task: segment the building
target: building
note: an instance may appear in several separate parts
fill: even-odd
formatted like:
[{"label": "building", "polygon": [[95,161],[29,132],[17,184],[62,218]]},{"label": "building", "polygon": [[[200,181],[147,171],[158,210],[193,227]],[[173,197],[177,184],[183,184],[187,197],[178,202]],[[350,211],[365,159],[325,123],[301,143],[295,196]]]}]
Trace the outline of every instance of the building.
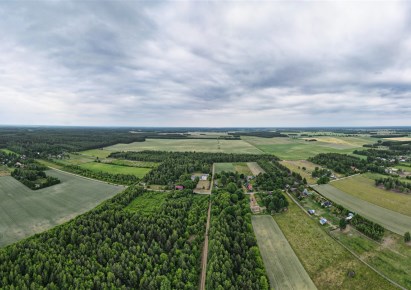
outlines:
[{"label": "building", "polygon": [[176,185],[175,188],[177,190],[183,190],[184,188],[184,186],[180,185]]},{"label": "building", "polygon": [[323,225],[327,223],[328,222],[327,219],[323,218],[320,219],[320,224]]}]

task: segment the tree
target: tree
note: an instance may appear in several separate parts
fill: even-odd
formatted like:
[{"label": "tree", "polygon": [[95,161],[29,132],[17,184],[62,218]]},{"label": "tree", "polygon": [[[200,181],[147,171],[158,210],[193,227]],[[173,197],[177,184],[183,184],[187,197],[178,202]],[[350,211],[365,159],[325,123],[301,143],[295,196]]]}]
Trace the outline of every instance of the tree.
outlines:
[{"label": "tree", "polygon": [[345,229],[347,225],[347,220],[346,222],[345,218],[341,218],[339,222],[339,224],[340,230],[344,230]]},{"label": "tree", "polygon": [[407,242],[411,241],[411,237],[410,232],[406,232],[404,235],[404,241]]},{"label": "tree", "polygon": [[235,193],[237,189],[237,187],[235,183],[234,182],[230,182],[227,186],[226,188],[228,192],[233,193]]}]

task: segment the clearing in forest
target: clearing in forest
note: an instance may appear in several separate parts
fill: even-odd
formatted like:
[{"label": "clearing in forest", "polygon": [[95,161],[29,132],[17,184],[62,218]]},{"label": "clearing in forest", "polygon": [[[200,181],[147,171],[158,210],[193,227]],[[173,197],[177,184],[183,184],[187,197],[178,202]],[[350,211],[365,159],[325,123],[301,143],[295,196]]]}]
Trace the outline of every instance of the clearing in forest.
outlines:
[{"label": "clearing in forest", "polygon": [[264,168],[263,170],[257,162],[248,162],[247,165],[251,171],[252,173],[252,175],[256,176],[261,173],[265,173]]},{"label": "clearing in forest", "polygon": [[254,215],[252,218],[252,223],[258,244],[271,285],[275,289],[317,289],[288,242],[278,225],[270,215]]},{"label": "clearing in forest", "polygon": [[47,175],[59,178],[62,183],[38,190],[33,191],[12,177],[8,176],[0,177],[0,247],[7,245],[32,235],[46,230],[63,223],[93,208],[103,201],[113,196],[125,188],[121,186],[110,185],[102,182],[90,180],[67,173],[54,170],[48,170]]}]

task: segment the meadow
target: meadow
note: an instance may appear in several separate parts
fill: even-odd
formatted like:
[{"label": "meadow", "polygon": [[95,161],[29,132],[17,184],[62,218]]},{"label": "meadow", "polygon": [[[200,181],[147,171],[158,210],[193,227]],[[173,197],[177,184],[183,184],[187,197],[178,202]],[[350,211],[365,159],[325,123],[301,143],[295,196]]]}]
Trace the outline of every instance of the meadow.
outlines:
[{"label": "meadow", "polygon": [[[410,231],[411,227],[411,217],[392,210],[387,209],[374,204],[359,198],[334,187],[329,184],[324,185],[319,185],[312,186],[312,188],[331,201],[343,206],[349,210],[353,211],[381,225],[385,228],[402,236],[406,231]],[[349,180],[350,178],[345,179]]]},{"label": "meadow", "polygon": [[166,199],[169,194],[168,192],[158,192],[148,191],[140,195],[131,202],[124,210],[135,212],[142,214],[153,214],[157,212],[161,207],[164,203]]},{"label": "meadow", "polygon": [[411,216],[411,195],[386,190],[375,186],[374,180],[367,177],[363,175],[359,175],[353,177],[335,181],[336,182],[332,182],[332,186],[351,195],[379,206],[387,209],[401,213],[405,215]]},{"label": "meadow", "polygon": [[215,173],[219,173],[224,171],[227,172],[237,172],[240,174],[244,174],[245,176],[249,176],[253,174],[248,165],[248,163],[240,162],[238,163],[214,163],[215,169]]},{"label": "meadow", "polygon": [[[397,289],[357,259],[339,244],[330,237],[319,225],[317,220],[312,219],[303,212],[296,204],[289,200],[290,204],[287,212],[275,215],[274,218],[296,254],[318,289]],[[347,276],[347,271],[355,271],[355,277],[351,278]]]},{"label": "meadow", "polygon": [[139,151],[148,150],[171,151],[184,152],[188,151],[203,152],[226,153],[251,154],[261,154],[261,151],[252,145],[242,140],[230,140],[208,139],[148,139],[144,142],[136,142],[128,144],[117,144],[104,149],[112,152],[119,151]]},{"label": "meadow", "polygon": [[125,188],[122,186],[116,186],[75,176],[71,174],[49,169],[46,174],[61,179],[61,184],[34,191],[31,190],[10,176],[6,176],[0,177],[0,198],[1,202],[0,207],[0,246],[4,246],[37,233],[41,232],[63,223],[93,208],[105,200],[113,196]]},{"label": "meadow", "polygon": [[235,168],[233,163],[214,163],[214,167],[215,173],[220,173],[224,171],[227,172],[235,172]]},{"label": "meadow", "polygon": [[128,175],[126,174],[134,175],[140,178],[141,178],[147,174],[151,169],[149,168],[134,167],[128,166],[122,166],[110,164],[94,162],[92,162],[88,163],[80,164],[79,166],[86,169],[93,171],[97,171],[106,172],[112,174],[123,174]]},{"label": "meadow", "polygon": [[274,220],[271,215],[254,215],[252,218],[252,224],[257,241],[271,286],[275,289],[317,289],[316,287],[292,249],[284,235]]},{"label": "meadow", "polygon": [[264,168],[263,170],[257,162],[248,162],[247,165],[252,173],[252,175],[256,176],[261,173],[265,173]]},{"label": "meadow", "polygon": [[[280,161],[280,163],[288,168],[292,171],[298,173],[304,178],[306,178],[308,184],[314,184],[316,183],[316,179],[312,177],[311,173],[315,170],[315,167],[320,167],[320,166],[308,161],[304,160],[293,160],[295,161],[289,160],[282,160],[284,161]],[[304,170],[301,168],[305,167],[306,169]]]},{"label": "meadow", "polygon": [[332,153],[332,152],[344,154],[352,154],[353,151],[360,148],[365,144],[374,143],[376,140],[368,137],[314,137],[308,139],[316,139],[317,141],[313,142],[305,141],[304,138],[288,138],[278,137],[270,138],[248,137],[243,136],[242,139],[252,145],[264,152],[264,153],[273,154],[284,160],[303,160],[321,153]]}]

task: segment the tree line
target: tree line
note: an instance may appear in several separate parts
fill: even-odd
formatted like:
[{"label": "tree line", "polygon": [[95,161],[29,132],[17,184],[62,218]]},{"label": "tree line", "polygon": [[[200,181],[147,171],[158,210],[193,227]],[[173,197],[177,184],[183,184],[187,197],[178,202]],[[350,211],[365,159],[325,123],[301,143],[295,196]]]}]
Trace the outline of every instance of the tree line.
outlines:
[{"label": "tree line", "polygon": [[409,182],[404,182],[400,180],[397,178],[387,177],[389,178],[379,178],[375,180],[376,187],[377,186],[382,186],[387,190],[394,190],[399,191],[405,193],[410,193],[411,191],[411,183]]}]

